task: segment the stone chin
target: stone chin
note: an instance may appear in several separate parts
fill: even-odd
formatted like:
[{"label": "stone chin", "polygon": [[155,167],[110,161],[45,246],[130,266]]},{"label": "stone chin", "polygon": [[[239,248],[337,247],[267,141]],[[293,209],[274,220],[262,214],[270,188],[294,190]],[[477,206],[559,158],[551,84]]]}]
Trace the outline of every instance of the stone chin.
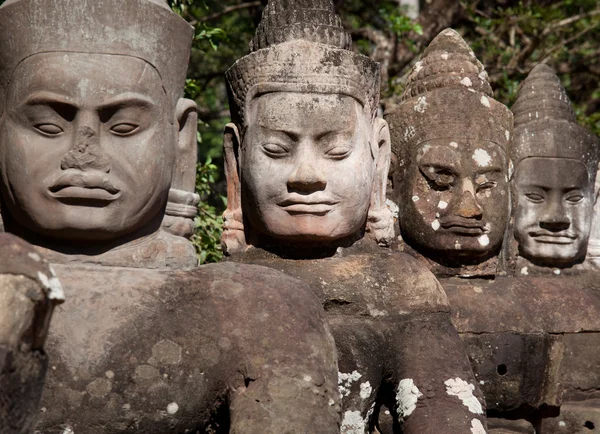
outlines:
[{"label": "stone chin", "polygon": [[584,259],[587,249],[587,237],[579,236],[569,242],[560,240],[553,242],[540,241],[533,237],[526,234],[524,235],[517,232],[514,236],[519,244],[519,254],[526,259],[535,264],[544,266],[567,267],[571,266]]}]

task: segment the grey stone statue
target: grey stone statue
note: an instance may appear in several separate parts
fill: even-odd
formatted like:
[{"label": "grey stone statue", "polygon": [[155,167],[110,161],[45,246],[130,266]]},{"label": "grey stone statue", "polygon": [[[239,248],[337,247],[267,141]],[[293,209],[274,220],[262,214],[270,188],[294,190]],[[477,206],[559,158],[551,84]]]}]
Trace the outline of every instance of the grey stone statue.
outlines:
[{"label": "grey stone statue", "polygon": [[511,112],[507,107],[495,100],[484,67],[458,33],[451,29],[445,29],[434,39],[413,68],[403,95],[401,104],[388,110],[385,116],[390,125],[394,163],[392,169],[392,198],[399,206],[402,238],[416,254],[429,260],[435,274],[472,276],[483,275],[495,275],[497,266],[496,258],[501,248],[509,216],[508,167],[508,147],[513,121]]},{"label": "grey stone statue", "polygon": [[[34,244],[52,263],[70,301],[56,311],[46,347],[50,363],[37,431],[49,434],[74,432],[87,434],[192,432],[269,433],[338,433],[340,421],[335,346],[319,302],[305,284],[268,268],[237,264],[223,264],[197,268],[193,247],[185,237],[196,200],[192,193],[195,163],[196,105],[182,97],[193,29],[162,1],[136,0],[13,0],[0,7],[0,193],[5,229]],[[37,394],[24,404],[35,407]]]},{"label": "grey stone statue", "polygon": [[537,65],[521,85],[515,104],[512,109],[515,116],[515,134],[513,138],[511,158],[515,168],[512,180],[515,189],[514,236],[518,244],[518,254],[524,260],[518,261],[517,272],[531,272],[531,266],[553,267],[557,269],[568,268],[585,260],[592,223],[594,205],[596,200],[595,183],[600,148],[597,137],[578,124],[571,104],[564,88],[553,70],[548,65]]},{"label": "grey stone statue", "polygon": [[[266,265],[308,282],[322,301],[334,335],[339,357],[339,383],[343,409],[342,432],[348,434],[392,430],[407,433],[485,433],[484,405],[458,335],[450,323],[447,297],[432,274],[408,255],[383,251],[378,245],[389,245],[393,235],[393,217],[386,205],[386,186],[390,155],[390,141],[387,123],[377,116],[379,97],[379,65],[368,58],[350,51],[351,40],[329,0],[271,0],[264,10],[262,20],[250,47],[251,53],[236,62],[227,73],[233,122],[226,127],[224,142],[228,187],[228,206],[223,243],[232,261]],[[391,426],[385,426],[385,406],[392,415]]]}]

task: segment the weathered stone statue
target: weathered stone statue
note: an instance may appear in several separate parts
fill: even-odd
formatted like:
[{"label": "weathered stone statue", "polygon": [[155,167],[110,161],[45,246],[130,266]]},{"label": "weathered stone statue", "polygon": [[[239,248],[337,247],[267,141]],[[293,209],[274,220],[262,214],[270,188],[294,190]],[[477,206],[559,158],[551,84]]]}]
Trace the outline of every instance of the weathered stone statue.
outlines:
[{"label": "weathered stone statue", "polygon": [[483,65],[478,61],[473,52],[456,31],[448,29],[441,32],[430,44],[412,70],[400,105],[387,111],[385,117],[390,125],[394,162],[391,169],[393,186],[392,198],[399,206],[402,238],[417,254],[430,260],[435,274],[472,276],[496,274],[497,260],[509,216],[508,166],[508,145],[512,129],[512,115],[509,109],[495,100]]},{"label": "weathered stone statue", "polygon": [[191,243],[180,235],[190,232],[188,221],[196,200],[191,192],[195,166],[196,106],[182,97],[193,29],[167,7],[166,2],[143,0],[11,0],[0,7],[0,191],[5,229],[31,242],[52,261],[70,302],[57,310],[46,348],[51,361],[37,430],[46,434],[83,433],[87,434],[192,432],[271,433],[338,433],[340,420],[335,347],[319,302],[306,285],[271,269],[241,264],[213,265],[185,272],[197,263]]},{"label": "weathered stone statue", "polygon": [[7,434],[33,433],[39,416],[40,402],[48,361],[43,349],[54,307],[64,301],[64,294],[52,267],[29,245],[16,237],[6,234],[0,234],[0,432]]},{"label": "weathered stone statue", "polygon": [[349,50],[352,42],[329,0],[269,1],[255,37],[250,45],[251,53],[238,61],[227,73],[233,122],[226,127],[224,142],[229,197],[223,244],[233,260],[265,265],[283,271],[310,284],[322,301],[334,334],[339,357],[339,381],[343,410],[342,433],[361,433],[384,429],[379,407],[385,406],[393,418],[395,432],[414,433],[485,433],[484,406],[461,343],[449,320],[447,298],[434,276],[409,255],[388,253],[377,246],[392,241],[393,218],[385,203],[390,144],[387,122],[377,117],[379,94],[379,64]]},{"label": "weathered stone statue", "polygon": [[592,222],[593,208],[596,200],[595,185],[600,146],[597,137],[578,124],[567,94],[559,79],[548,65],[537,65],[522,84],[516,101],[512,109],[515,116],[515,130],[511,153],[511,158],[515,168],[512,180],[515,188],[514,236],[518,244],[518,254],[523,259],[517,262],[517,272],[529,273],[533,265],[558,269],[571,267],[585,259]]}]

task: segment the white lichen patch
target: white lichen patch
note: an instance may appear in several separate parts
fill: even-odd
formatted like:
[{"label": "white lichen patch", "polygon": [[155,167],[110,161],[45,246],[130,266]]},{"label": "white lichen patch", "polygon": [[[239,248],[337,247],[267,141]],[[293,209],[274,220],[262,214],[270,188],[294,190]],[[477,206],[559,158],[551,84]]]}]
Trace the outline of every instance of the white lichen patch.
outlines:
[{"label": "white lichen patch", "polygon": [[505,131],[506,140],[509,141],[510,139],[510,131],[506,130]]},{"label": "white lichen patch", "polygon": [[471,422],[471,433],[474,434],[487,434],[485,429],[482,423],[477,419],[473,419]]},{"label": "white lichen patch", "polygon": [[364,434],[365,432],[366,425],[359,411],[346,411],[344,414],[341,426],[341,434]]},{"label": "white lichen patch", "polygon": [[397,390],[396,399],[397,411],[400,417],[407,418],[412,414],[416,407],[418,399],[423,396],[416,385],[414,383],[413,379],[404,379],[400,381]]},{"label": "white lichen patch", "polygon": [[490,244],[490,240],[487,234],[485,234],[478,238],[478,240],[479,244],[484,247],[488,246]]},{"label": "white lichen patch", "polygon": [[521,275],[523,275],[527,276],[529,274],[528,269],[528,267],[524,266],[526,267],[522,267],[522,269],[520,271]]},{"label": "white lichen patch", "polygon": [[455,245],[454,246],[455,250],[460,250],[462,248],[461,244],[457,241],[455,241]]},{"label": "white lichen patch", "polygon": [[388,314],[388,312],[386,311],[380,310],[374,307],[370,304],[367,305],[369,315],[376,318],[379,317],[387,316]]},{"label": "white lichen patch", "polygon": [[31,259],[35,261],[35,262],[39,262],[41,261],[41,257],[36,253],[32,252],[29,252],[27,256]]},{"label": "white lichen patch", "polygon": [[491,108],[491,105],[489,99],[484,95],[482,95],[480,101],[482,105],[488,108]]},{"label": "white lichen patch", "polygon": [[431,225],[434,231],[438,231],[441,226],[440,222],[437,219],[433,221]]},{"label": "white lichen patch", "polygon": [[428,104],[426,100],[426,97],[422,96],[424,97],[418,97],[417,102],[414,106],[414,110],[419,113],[423,113],[426,111]]},{"label": "white lichen patch", "polygon": [[412,201],[414,202],[418,202],[420,198],[418,197],[420,196],[416,196],[416,195],[412,197]]},{"label": "white lichen patch", "polygon": [[458,148],[458,143],[456,142],[451,142],[450,141],[449,146],[453,148]]},{"label": "white lichen patch", "polygon": [[465,77],[459,82],[463,85],[467,87],[472,87],[472,82],[470,78],[469,77]]},{"label": "white lichen patch", "polygon": [[416,132],[414,126],[410,126],[406,128],[404,134],[404,141],[407,141],[411,139],[415,136]]},{"label": "white lichen patch", "polygon": [[423,68],[423,62],[421,61],[417,61],[415,64],[414,69],[416,73],[420,72]]},{"label": "white lichen patch", "polygon": [[309,375],[305,375],[304,374],[303,379],[306,382],[310,382],[312,381],[312,377]]},{"label": "white lichen patch", "polygon": [[62,434],[75,434],[75,433],[72,427],[68,426],[62,431]]},{"label": "white lichen patch", "polygon": [[167,408],[167,412],[169,415],[173,415],[177,413],[179,409],[179,407],[177,403],[175,402],[171,402],[173,403],[168,404]]},{"label": "white lichen patch", "polygon": [[486,81],[488,79],[488,75],[486,71],[484,70],[478,74],[479,78],[483,81]]},{"label": "white lichen patch", "polygon": [[554,269],[553,272],[555,275],[559,275],[561,274],[561,270],[559,269]]},{"label": "white lichen patch", "polygon": [[486,150],[480,148],[475,150],[472,156],[472,158],[476,163],[478,166],[483,167],[488,167],[492,161],[492,157],[490,155]]},{"label": "white lichen patch", "polygon": [[441,200],[438,204],[438,208],[442,210],[446,209],[448,207],[448,203],[444,201]]},{"label": "white lichen patch", "polygon": [[441,56],[442,59],[444,60],[448,60],[449,58],[449,54],[446,52],[444,52]]},{"label": "white lichen patch", "polygon": [[360,395],[361,399],[365,400],[369,398],[371,396],[372,392],[372,387],[368,381],[367,382],[361,383],[360,386]]},{"label": "white lichen patch", "polygon": [[392,215],[394,218],[398,218],[400,209],[398,205],[394,202],[388,199],[386,199],[386,205],[392,214]]},{"label": "white lichen patch", "polygon": [[58,279],[54,276],[48,278],[45,274],[38,271],[37,276],[39,281],[42,285],[47,291],[48,297],[50,300],[63,301],[65,300],[65,295],[62,287]]},{"label": "white lichen patch", "polygon": [[356,382],[363,376],[355,370],[351,373],[344,373],[338,372],[338,386],[341,397],[349,396],[352,383]]},{"label": "white lichen patch", "polygon": [[444,384],[446,385],[446,393],[451,396],[454,396],[460,399],[463,404],[474,414],[483,414],[483,409],[481,404],[478,399],[474,396],[473,391],[475,390],[475,386],[457,377],[457,378],[447,380]]}]

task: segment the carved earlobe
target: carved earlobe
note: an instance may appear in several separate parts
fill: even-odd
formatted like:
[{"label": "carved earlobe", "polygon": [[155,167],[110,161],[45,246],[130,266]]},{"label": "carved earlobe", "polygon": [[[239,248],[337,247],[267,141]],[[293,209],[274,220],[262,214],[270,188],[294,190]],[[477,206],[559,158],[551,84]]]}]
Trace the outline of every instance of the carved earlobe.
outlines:
[{"label": "carved earlobe", "polygon": [[178,128],[171,188],[169,194],[169,198],[162,226],[169,233],[189,239],[193,234],[195,227],[194,220],[197,214],[197,208],[200,198],[195,192],[197,157],[197,127],[198,119],[196,102],[188,99],[179,99],[175,112]]},{"label": "carved earlobe", "polygon": [[374,153],[376,160],[376,170],[367,223],[367,230],[380,246],[389,246],[393,240],[394,234],[394,222],[393,215],[386,203],[386,192],[389,168],[390,168],[391,146],[390,131],[387,123],[384,119],[378,118],[374,120],[373,131],[373,144],[378,144],[378,150]]},{"label": "carved earlobe", "polygon": [[241,200],[241,188],[239,164],[238,159],[241,146],[241,140],[239,130],[235,124],[230,123],[225,126],[223,145],[225,164],[225,172],[227,184],[227,195],[228,201],[227,208],[223,215],[224,224],[221,242],[224,252],[229,255],[246,251],[248,247],[245,236]]}]

